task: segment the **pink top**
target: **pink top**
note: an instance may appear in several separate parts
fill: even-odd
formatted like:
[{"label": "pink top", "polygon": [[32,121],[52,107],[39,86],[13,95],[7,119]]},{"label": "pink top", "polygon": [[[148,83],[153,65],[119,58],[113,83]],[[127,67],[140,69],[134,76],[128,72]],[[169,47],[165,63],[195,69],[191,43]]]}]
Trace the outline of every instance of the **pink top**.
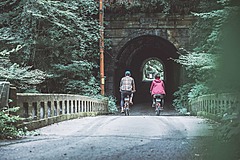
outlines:
[{"label": "pink top", "polygon": [[167,94],[165,93],[165,89],[164,82],[163,81],[159,79],[156,79],[152,81],[150,89],[151,95],[158,94]]}]

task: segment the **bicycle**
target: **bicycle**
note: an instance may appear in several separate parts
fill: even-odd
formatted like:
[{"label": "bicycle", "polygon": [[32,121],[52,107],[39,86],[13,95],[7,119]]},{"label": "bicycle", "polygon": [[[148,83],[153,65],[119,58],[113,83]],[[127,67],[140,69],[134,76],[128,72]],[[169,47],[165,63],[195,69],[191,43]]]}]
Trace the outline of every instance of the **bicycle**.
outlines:
[{"label": "bicycle", "polygon": [[154,95],[153,96],[154,100],[155,104],[154,103],[155,107],[155,112],[157,116],[159,116],[163,110],[163,103],[164,103],[163,99],[164,95],[160,94],[156,94]]},{"label": "bicycle", "polygon": [[125,116],[129,116],[129,112],[130,108],[129,110],[130,100],[130,95],[127,95],[124,99],[124,110]]}]

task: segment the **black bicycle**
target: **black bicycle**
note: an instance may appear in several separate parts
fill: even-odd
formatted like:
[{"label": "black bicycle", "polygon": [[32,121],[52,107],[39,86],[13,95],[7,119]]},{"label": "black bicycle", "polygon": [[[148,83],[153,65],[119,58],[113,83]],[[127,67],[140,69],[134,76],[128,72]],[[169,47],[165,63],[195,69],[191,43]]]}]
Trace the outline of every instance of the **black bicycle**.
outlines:
[{"label": "black bicycle", "polygon": [[164,99],[164,95],[160,94],[157,94],[153,95],[153,96],[155,104],[155,111],[157,116],[159,116],[163,110],[163,105],[164,101],[163,97]]}]

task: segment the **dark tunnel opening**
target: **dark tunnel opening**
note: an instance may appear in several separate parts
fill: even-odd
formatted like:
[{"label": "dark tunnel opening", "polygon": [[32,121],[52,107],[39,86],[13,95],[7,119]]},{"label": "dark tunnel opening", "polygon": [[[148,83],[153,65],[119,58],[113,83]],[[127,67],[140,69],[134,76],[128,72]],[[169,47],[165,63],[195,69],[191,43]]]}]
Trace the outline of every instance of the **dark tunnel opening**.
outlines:
[{"label": "dark tunnel opening", "polygon": [[180,65],[173,61],[172,59],[178,58],[177,51],[173,44],[166,40],[160,37],[154,36],[141,36],[130,41],[123,47],[119,54],[118,59],[117,68],[115,71],[115,95],[119,103],[120,99],[119,84],[126,70],[130,70],[134,79],[135,79],[136,87],[137,92],[134,95],[134,103],[151,103],[151,96],[149,90],[151,81],[143,81],[143,72],[142,68],[147,59],[159,59],[162,63],[164,67],[164,74],[165,72],[164,80],[165,84],[166,92],[165,102],[172,103],[173,99],[173,94],[179,86],[180,80],[180,69],[181,69]]}]

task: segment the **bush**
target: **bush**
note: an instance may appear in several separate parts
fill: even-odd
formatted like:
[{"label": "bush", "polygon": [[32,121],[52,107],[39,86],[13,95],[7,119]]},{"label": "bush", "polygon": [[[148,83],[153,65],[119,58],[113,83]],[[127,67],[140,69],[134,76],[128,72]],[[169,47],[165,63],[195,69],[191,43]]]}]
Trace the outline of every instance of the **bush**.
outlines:
[{"label": "bush", "polygon": [[17,124],[23,119],[18,116],[13,115],[10,113],[15,113],[18,109],[19,111],[19,107],[13,107],[15,108],[4,109],[1,111],[0,112],[0,139],[13,139],[18,138],[22,135],[23,135],[25,131],[24,130],[23,128],[17,128]]},{"label": "bush", "polygon": [[191,89],[193,85],[194,84],[190,83],[184,85],[178,88],[180,89],[174,93],[175,99],[173,101],[173,105],[177,111],[178,110],[179,110],[183,108],[187,108],[188,104],[188,96],[187,96]]},{"label": "bush", "polygon": [[223,116],[222,120],[221,118],[221,124],[223,124],[218,127],[219,131],[218,133],[222,140],[223,139],[229,141],[233,141],[237,143],[238,144],[240,144],[240,107],[236,105],[227,109]]},{"label": "bush", "polygon": [[118,111],[116,103],[116,97],[111,96],[107,97],[109,98],[108,103],[108,110],[110,113],[114,113]]},{"label": "bush", "polygon": [[207,94],[209,90],[207,86],[202,83],[196,83],[196,84],[192,86],[188,94],[188,100],[189,102],[198,97],[202,95]]},{"label": "bush", "polygon": [[104,96],[100,95],[96,95],[92,97],[100,99],[103,100],[101,99],[106,99],[108,102],[108,112],[110,113],[114,113],[118,111],[116,103],[117,99],[116,101],[116,97],[112,96]]}]

